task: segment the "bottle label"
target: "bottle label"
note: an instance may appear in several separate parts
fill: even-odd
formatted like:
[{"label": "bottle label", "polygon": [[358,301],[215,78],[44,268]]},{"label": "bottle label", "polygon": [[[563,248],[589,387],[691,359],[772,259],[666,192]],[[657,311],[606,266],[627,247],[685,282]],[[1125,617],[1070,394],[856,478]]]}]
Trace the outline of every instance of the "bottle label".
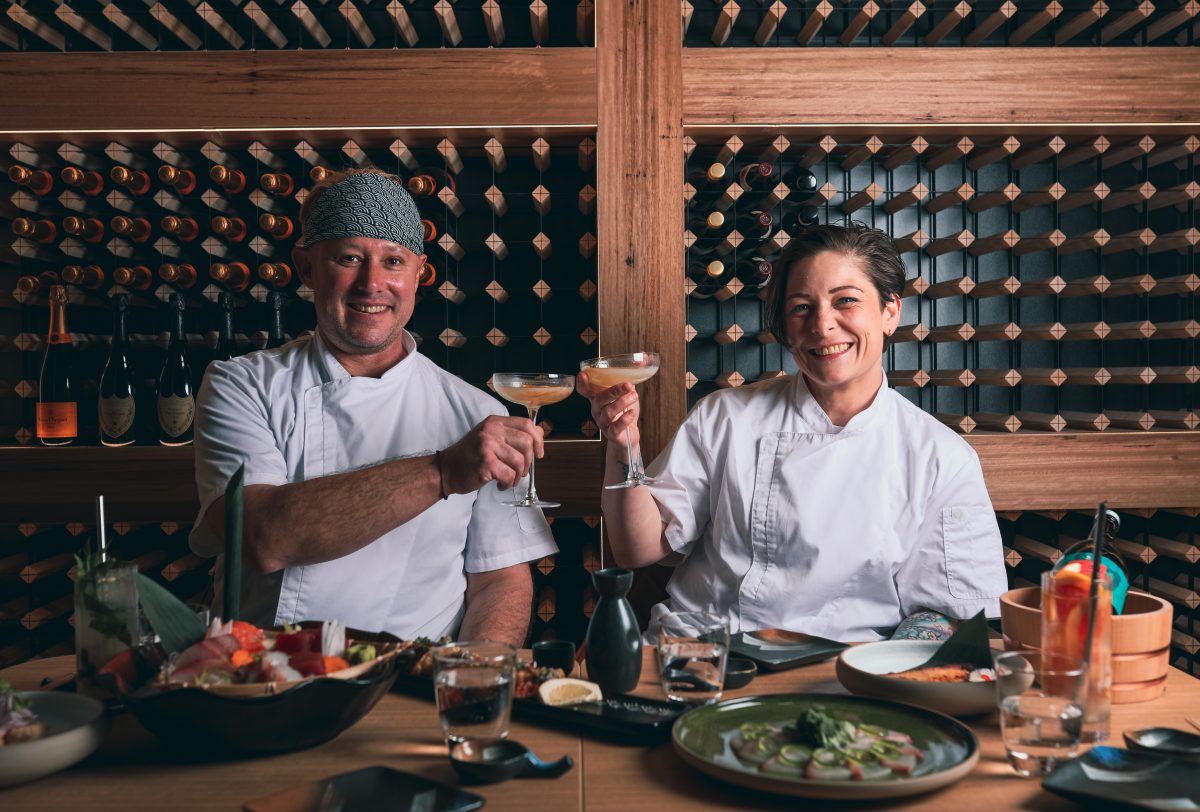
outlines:
[{"label": "bottle label", "polygon": [[157,402],[157,415],[159,424],[164,434],[169,437],[178,437],[186,433],[193,423],[195,408],[194,398],[187,396],[159,396]]},{"label": "bottle label", "polygon": [[128,432],[133,424],[136,411],[136,405],[134,397],[100,397],[98,405],[98,416],[100,428],[103,435],[114,438],[122,436]]},{"label": "bottle label", "polygon": [[77,412],[77,403],[36,403],[36,433],[39,438],[52,439],[61,439],[74,438],[78,435]]}]

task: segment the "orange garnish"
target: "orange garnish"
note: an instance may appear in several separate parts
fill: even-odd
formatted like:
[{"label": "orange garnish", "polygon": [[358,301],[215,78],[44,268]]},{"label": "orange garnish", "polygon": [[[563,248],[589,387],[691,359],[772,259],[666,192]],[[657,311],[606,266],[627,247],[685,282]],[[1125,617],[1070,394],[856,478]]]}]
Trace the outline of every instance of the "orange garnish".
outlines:
[{"label": "orange garnish", "polygon": [[254,657],[250,652],[244,649],[240,649],[231,654],[231,663],[236,667],[242,667],[250,664],[254,662]]},{"label": "orange garnish", "polygon": [[326,674],[332,673],[338,671],[349,668],[349,664],[344,658],[337,656],[324,656],[323,659]]}]

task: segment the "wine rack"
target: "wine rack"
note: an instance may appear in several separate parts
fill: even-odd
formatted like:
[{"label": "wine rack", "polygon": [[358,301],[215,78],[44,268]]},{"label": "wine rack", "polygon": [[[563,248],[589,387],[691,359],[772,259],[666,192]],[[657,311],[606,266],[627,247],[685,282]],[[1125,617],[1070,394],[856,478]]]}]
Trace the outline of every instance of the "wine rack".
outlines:
[{"label": "wine rack", "polygon": [[384,49],[586,47],[594,42],[595,13],[594,0],[575,0],[567,3],[544,0],[338,0],[248,0],[208,0],[201,2],[169,0],[144,4],[3,2],[4,17],[0,23],[0,50],[81,52],[330,49]]},{"label": "wine rack", "polygon": [[[940,142],[915,134],[827,133],[686,144],[689,169],[728,162],[731,181],[684,187],[690,219],[721,209],[726,222],[745,222],[746,212],[763,212],[773,222],[750,240],[735,229],[718,234],[684,232],[688,268],[714,258],[725,271],[714,278],[694,273],[684,283],[689,295],[687,323],[689,401],[716,389],[794,371],[792,358],[763,327],[762,271],[733,273],[749,260],[772,261],[792,237],[780,223],[800,217],[815,222],[861,221],[898,236],[909,273],[901,324],[885,359],[890,384],[959,432],[1193,429],[1200,427],[1196,257],[1200,234],[1196,200],[1200,190],[1196,134],[1048,135],[973,133]],[[790,173],[802,173],[810,185],[800,188],[788,182]],[[757,184],[736,180],[762,167]]]},{"label": "wine rack", "polygon": [[1075,0],[1023,3],[1001,0],[974,3],[963,0],[904,0],[895,3],[859,0],[843,3],[790,0],[683,0],[684,47],[950,47],[1191,46],[1200,38],[1197,16],[1200,6],[1190,2],[1102,2]]},{"label": "wine rack", "polygon": [[[280,137],[273,141],[169,142],[130,146],[120,143],[5,144],[10,169],[2,191],[14,211],[5,248],[11,263],[0,280],[17,305],[2,314],[5,341],[0,378],[15,382],[0,395],[0,425],[18,425],[3,441],[31,443],[38,368],[45,333],[47,280],[55,273],[70,284],[69,322],[78,355],[76,373],[83,379],[81,441],[95,444],[95,381],[104,363],[109,320],[106,303],[116,291],[131,294],[130,340],[146,397],[150,396],[165,340],[161,302],[177,291],[188,299],[187,326],[197,380],[216,345],[219,312],[213,304],[222,290],[235,297],[237,340],[243,350],[261,349],[266,342],[272,291],[283,297],[285,333],[291,337],[307,334],[316,326],[311,294],[291,268],[291,250],[299,234],[298,209],[312,182],[329,170],[370,164],[433,186],[417,200],[424,219],[428,264],[422,274],[420,300],[410,324],[422,352],[474,385],[486,386],[493,371],[575,372],[581,359],[595,356],[598,337],[596,316],[594,138],[585,134],[548,140],[540,137],[504,144],[497,139],[408,141],[400,139],[318,141]],[[554,437],[583,437],[596,434],[583,399],[571,399],[546,413]],[[141,423],[139,440],[153,443],[152,419]],[[144,402],[140,414],[151,419],[154,411]]]}]

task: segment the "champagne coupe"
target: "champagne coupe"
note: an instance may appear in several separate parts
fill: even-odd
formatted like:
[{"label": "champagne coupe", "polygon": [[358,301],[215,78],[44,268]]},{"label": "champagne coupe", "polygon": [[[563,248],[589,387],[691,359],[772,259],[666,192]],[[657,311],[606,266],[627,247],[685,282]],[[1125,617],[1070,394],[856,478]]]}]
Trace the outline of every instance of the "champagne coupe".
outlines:
[{"label": "champagne coupe", "polygon": [[[588,383],[605,389],[627,382],[636,385],[645,381],[652,377],[658,372],[660,365],[660,356],[656,353],[638,352],[634,353],[604,356],[581,362],[581,370],[587,370]],[[629,461],[626,479],[619,483],[605,486],[606,489],[630,488],[645,484],[651,484],[657,481],[646,477],[640,453],[634,457],[629,431],[626,435],[627,457]]]},{"label": "champagne coupe", "polygon": [[[539,373],[494,373],[491,379],[492,387],[506,400],[525,406],[530,419],[536,422],[539,409],[543,406],[565,400],[574,390],[575,376],[570,375]],[[531,463],[527,493],[522,499],[505,502],[506,506],[548,508],[561,507],[560,503],[540,500],[535,487],[534,464]]]}]

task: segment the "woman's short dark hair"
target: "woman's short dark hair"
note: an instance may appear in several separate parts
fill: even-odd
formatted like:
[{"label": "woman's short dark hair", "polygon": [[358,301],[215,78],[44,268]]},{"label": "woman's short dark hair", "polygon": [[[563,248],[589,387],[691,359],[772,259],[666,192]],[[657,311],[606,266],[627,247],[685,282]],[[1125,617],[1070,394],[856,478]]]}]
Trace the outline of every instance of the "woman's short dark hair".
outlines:
[{"label": "woman's short dark hair", "polygon": [[780,344],[787,347],[785,305],[788,280],[796,266],[807,259],[827,251],[857,258],[862,262],[863,269],[880,295],[881,307],[902,294],[906,277],[905,266],[893,241],[882,231],[858,222],[852,222],[846,225],[824,224],[807,228],[792,238],[774,264],[772,275],[767,288],[765,315],[768,328]]}]

